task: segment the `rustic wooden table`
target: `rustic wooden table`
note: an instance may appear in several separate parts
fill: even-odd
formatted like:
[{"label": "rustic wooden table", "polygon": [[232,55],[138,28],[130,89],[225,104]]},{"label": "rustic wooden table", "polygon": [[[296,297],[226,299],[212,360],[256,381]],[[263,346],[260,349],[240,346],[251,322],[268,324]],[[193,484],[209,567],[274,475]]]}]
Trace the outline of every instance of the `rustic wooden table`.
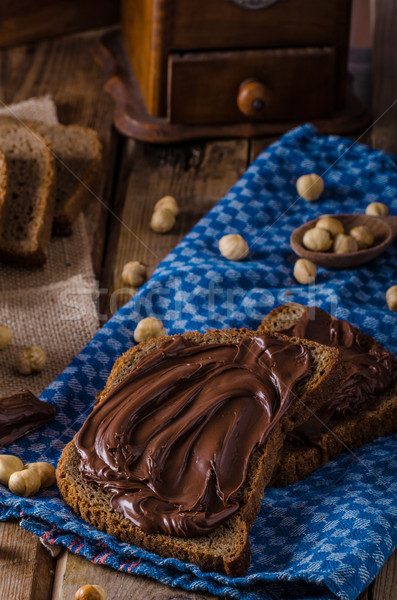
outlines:
[{"label": "rustic wooden table", "polygon": [[[123,298],[111,294],[120,287],[120,275],[123,264],[133,258],[146,263],[151,273],[159,262],[200,218],[220,199],[242,174],[256,155],[273,140],[268,139],[195,142],[167,147],[153,147],[122,138],[112,126],[112,100],[102,89],[102,73],[92,59],[91,48],[99,40],[100,32],[90,32],[17,47],[0,51],[0,100],[6,104],[50,92],[57,104],[61,122],[83,124],[94,128],[99,132],[105,148],[105,167],[98,202],[93,201],[89,211],[89,219],[96,229],[93,262],[102,289],[101,312],[109,315]],[[140,598],[162,600],[210,598],[202,594],[190,594],[135,576],[122,574],[89,562],[64,550],[55,560],[35,537],[20,529],[17,523],[0,523],[0,598],[16,600],[73,600],[77,588],[88,583],[100,584],[105,588],[108,600]],[[397,13],[391,11],[391,1],[379,0],[377,6],[375,73],[373,94],[374,126],[360,140],[397,154],[397,47],[390,42],[397,27]],[[148,225],[152,206],[159,197],[169,193],[177,197],[182,208],[181,214],[172,233],[162,236],[151,233]],[[397,556],[395,552],[369,588],[361,595],[360,600],[397,600]]]}]

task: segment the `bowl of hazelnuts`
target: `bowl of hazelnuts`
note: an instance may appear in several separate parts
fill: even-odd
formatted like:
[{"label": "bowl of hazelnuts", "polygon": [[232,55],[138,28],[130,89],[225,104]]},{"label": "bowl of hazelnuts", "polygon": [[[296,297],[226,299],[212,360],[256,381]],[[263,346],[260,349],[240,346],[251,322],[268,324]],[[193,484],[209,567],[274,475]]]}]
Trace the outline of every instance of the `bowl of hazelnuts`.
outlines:
[{"label": "bowl of hazelnuts", "polygon": [[349,268],[361,265],[374,259],[384,252],[397,236],[397,217],[381,216],[376,216],[369,214],[338,214],[336,215],[326,215],[308,222],[294,230],[290,238],[291,247],[298,256],[311,260],[315,264],[328,268]]}]

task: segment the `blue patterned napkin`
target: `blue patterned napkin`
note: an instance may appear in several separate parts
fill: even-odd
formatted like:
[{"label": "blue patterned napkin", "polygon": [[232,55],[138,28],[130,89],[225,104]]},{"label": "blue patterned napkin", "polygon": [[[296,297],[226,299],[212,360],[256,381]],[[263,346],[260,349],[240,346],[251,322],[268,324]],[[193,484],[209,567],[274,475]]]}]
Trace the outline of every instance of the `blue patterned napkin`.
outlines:
[{"label": "blue patterned napkin", "polygon": [[[57,416],[53,422],[4,449],[26,461],[47,460],[56,464],[63,447],[80,427],[93,405],[95,392],[102,389],[115,359],[133,344],[132,333],[140,317],[152,315],[162,318],[168,333],[245,326],[256,328],[265,314],[274,307],[289,300],[315,305],[351,321],[376,338],[392,351],[397,352],[397,315],[387,309],[384,293],[397,280],[397,244],[370,265],[355,270],[327,271],[320,268],[315,287],[299,286],[291,275],[295,258],[289,246],[289,238],[293,228],[323,213],[363,212],[368,203],[379,200],[386,203],[393,214],[397,214],[397,170],[392,158],[386,154],[335,136],[320,136],[308,124],[288,133],[262,153],[231,190],[161,263],[155,273],[138,294],[107,323],[61,375],[42,393],[42,398],[57,405]],[[121,571],[146,575],[169,585],[242,599],[338,598],[352,600],[369,584],[397,544],[397,435],[377,440],[353,453],[343,455],[307,479],[283,489],[266,490],[260,514],[251,532],[252,563],[247,576],[233,579],[214,573],[203,573],[198,567],[170,559],[165,559],[120,542],[84,523],[63,503],[55,489],[46,489],[33,499],[17,498],[0,485],[1,518],[22,517],[22,526],[52,543],[62,544],[96,563],[108,565]],[[220,256],[217,245],[221,235],[237,232],[244,236],[250,247],[249,257],[240,263],[226,261]],[[297,197],[295,183],[298,176],[312,172],[320,173],[325,181],[325,191],[319,203],[309,203]],[[76,319],[85,317],[76,311]]]}]

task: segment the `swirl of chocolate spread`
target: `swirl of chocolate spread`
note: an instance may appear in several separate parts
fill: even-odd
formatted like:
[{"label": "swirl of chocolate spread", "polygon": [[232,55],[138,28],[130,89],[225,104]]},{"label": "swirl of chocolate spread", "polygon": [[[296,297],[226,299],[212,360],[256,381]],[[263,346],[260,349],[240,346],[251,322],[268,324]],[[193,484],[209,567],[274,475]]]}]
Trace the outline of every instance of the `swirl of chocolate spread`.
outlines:
[{"label": "swirl of chocolate spread", "polygon": [[328,403],[324,406],[311,418],[287,435],[313,444],[321,446],[321,440],[325,425],[329,423],[332,419],[351,414],[367,401],[371,400],[388,390],[397,379],[397,359],[379,343],[356,327],[344,320],[337,319],[318,307],[305,307],[305,311],[293,326],[279,332],[292,337],[296,336],[330,346],[337,347],[344,362],[345,374],[339,387],[331,395]]},{"label": "swirl of chocolate spread", "polygon": [[250,338],[243,338],[239,342],[197,345],[177,334],[140,359],[131,371],[92,412],[75,438],[75,445],[81,457],[80,470],[82,478],[112,491],[111,506],[144,530],[183,537],[206,534],[239,509],[239,494],[246,478],[249,462],[253,452],[264,443],[269,433],[293,401],[292,387],[311,374],[311,356],[303,346],[263,334]]}]

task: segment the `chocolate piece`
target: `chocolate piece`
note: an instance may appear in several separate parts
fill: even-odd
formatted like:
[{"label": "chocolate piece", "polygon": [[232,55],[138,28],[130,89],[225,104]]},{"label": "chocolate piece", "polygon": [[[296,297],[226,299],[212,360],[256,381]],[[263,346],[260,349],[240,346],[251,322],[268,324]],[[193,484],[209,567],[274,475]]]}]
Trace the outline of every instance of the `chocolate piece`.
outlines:
[{"label": "chocolate piece", "polygon": [[24,390],[10,396],[0,398],[0,447],[6,446],[21,437],[52,420],[55,415],[55,409],[52,405],[38,399],[29,390]]},{"label": "chocolate piece", "polygon": [[131,371],[91,413],[75,439],[75,445],[81,457],[80,471],[83,478],[106,488],[112,492],[111,506],[145,531],[165,533],[182,537],[200,535],[211,531],[239,509],[239,494],[244,484],[251,456],[262,444],[293,401],[292,387],[311,374],[311,361],[309,353],[303,346],[262,334],[233,343],[197,345],[180,336],[173,337],[140,359]]},{"label": "chocolate piece", "polygon": [[334,418],[340,418],[352,413],[364,403],[372,400],[386,391],[397,379],[397,359],[374,339],[364,334],[361,330],[344,320],[336,319],[318,307],[306,307],[303,315],[293,326],[279,332],[292,337],[295,336],[338,348],[344,362],[345,374],[340,385],[331,395],[328,404],[324,406],[311,418],[287,435],[320,446],[322,435],[328,423]]}]

